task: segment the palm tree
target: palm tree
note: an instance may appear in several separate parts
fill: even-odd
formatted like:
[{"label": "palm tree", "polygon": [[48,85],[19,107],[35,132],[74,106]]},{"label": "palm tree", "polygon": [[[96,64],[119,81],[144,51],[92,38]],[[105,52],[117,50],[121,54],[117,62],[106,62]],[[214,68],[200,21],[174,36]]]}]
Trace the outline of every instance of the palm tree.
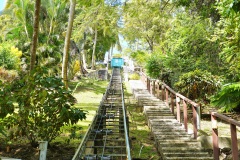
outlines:
[{"label": "palm tree", "polygon": [[39,16],[41,4],[41,0],[36,0],[35,3],[35,7],[34,22],[34,27],[32,41],[31,54],[30,69],[31,70],[33,70],[35,65],[36,60],[36,56],[37,44],[38,39],[39,23]]},{"label": "palm tree", "polygon": [[76,2],[76,0],[70,0],[70,8],[68,24],[67,31],[65,39],[64,48],[63,58],[62,69],[62,75],[63,81],[65,85],[66,88],[68,88],[68,76],[67,72],[68,66],[69,53],[70,43],[70,38],[71,36],[73,23],[75,10]]}]

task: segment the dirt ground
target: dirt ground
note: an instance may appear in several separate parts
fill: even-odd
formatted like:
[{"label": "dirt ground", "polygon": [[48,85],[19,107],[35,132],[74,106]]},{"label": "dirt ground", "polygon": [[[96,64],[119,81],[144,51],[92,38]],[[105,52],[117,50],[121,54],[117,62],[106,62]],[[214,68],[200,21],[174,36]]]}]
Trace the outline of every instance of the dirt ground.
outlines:
[{"label": "dirt ground", "polygon": [[[39,158],[39,149],[37,148],[33,148],[31,145],[27,144],[23,144],[19,145],[11,145],[10,151],[8,152],[7,153],[6,146],[2,145],[0,145],[0,156],[4,157],[19,158],[17,159],[28,160],[38,160]],[[52,144],[52,145],[48,147],[47,154],[47,159],[50,160],[71,160],[75,152],[75,148],[64,144]]]}]

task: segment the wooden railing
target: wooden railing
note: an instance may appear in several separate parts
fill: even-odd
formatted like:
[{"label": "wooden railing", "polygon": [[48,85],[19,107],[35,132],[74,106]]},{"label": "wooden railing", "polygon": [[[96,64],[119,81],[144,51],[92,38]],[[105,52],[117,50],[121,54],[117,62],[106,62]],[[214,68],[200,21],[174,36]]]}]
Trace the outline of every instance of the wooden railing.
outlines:
[{"label": "wooden railing", "polygon": [[[174,101],[176,105],[176,114],[177,119],[181,124],[181,110],[180,106],[182,103],[183,109],[183,121],[184,127],[186,132],[188,132],[188,114],[187,105],[191,105],[192,106],[193,122],[193,132],[195,140],[197,137],[197,130],[200,129],[200,105],[194,102],[189,99],[178,93],[177,93],[167,85],[164,83],[154,79],[151,79],[142,72],[141,75],[141,79],[145,84],[146,85],[149,92],[159,98],[166,103],[167,106],[170,107],[172,113],[174,114]],[[161,97],[160,94],[160,88],[161,90]]]},{"label": "wooden railing", "polygon": [[[195,140],[197,137],[197,133],[200,128],[200,114],[201,116],[200,109],[200,105],[191,100],[176,92],[167,85],[164,83],[154,79],[149,78],[147,75],[142,72],[141,73],[141,78],[142,82],[146,85],[149,92],[166,103],[166,104],[170,109],[173,114],[174,114],[174,109],[176,105],[176,115],[177,119],[181,124],[181,110],[180,106],[183,106],[183,124],[186,131],[187,133],[188,131],[188,114],[187,105],[191,105],[192,109],[193,125],[193,132]],[[212,144],[213,146],[214,160],[219,160],[220,150],[218,144],[218,138],[217,119],[223,120],[229,124],[230,124],[232,151],[233,160],[238,160],[238,152],[237,133],[236,126],[240,127],[240,122],[239,122],[221,114],[214,112],[211,113],[212,129],[212,137],[213,141]]]},{"label": "wooden railing", "polygon": [[237,133],[236,126],[240,127],[240,122],[239,122],[228,117],[224,115],[214,112],[211,113],[212,128],[212,132],[213,146],[214,160],[219,160],[220,151],[218,143],[218,134],[217,119],[219,119],[223,121],[228,123],[230,125],[231,139],[231,144],[232,154],[233,160],[238,160],[238,148]]}]

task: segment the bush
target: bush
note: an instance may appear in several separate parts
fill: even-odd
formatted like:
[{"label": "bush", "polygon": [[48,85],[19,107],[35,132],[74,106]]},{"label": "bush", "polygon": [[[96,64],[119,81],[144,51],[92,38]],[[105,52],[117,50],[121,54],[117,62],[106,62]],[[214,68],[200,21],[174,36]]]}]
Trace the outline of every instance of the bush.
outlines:
[{"label": "bush", "polygon": [[0,119],[4,118],[9,114],[13,113],[14,109],[14,104],[13,106],[14,101],[13,96],[11,93],[11,88],[9,84],[5,83],[3,83],[0,79]]},{"label": "bush", "polygon": [[0,67],[4,67],[5,69],[12,70],[16,70],[20,68],[20,61],[21,63],[20,57],[22,56],[22,52],[20,51],[16,48],[10,44],[5,42],[5,43],[0,44]]},{"label": "bush", "polygon": [[134,74],[130,74],[129,77],[130,80],[139,80],[140,79],[140,75],[136,73],[132,73]]},{"label": "bush", "polygon": [[159,54],[160,55],[156,54],[152,54],[147,60],[146,69],[147,73],[151,78],[160,79],[160,80],[165,82],[166,83],[171,86],[170,84],[169,75],[170,77],[170,72],[164,65],[164,61],[165,57],[164,56]]},{"label": "bush", "polygon": [[139,51],[139,50],[135,52],[132,52],[130,55],[130,56],[134,61],[135,62],[137,66],[141,66],[142,67],[146,64],[146,60],[148,57],[149,56],[148,53],[142,52],[144,51]]},{"label": "bush", "polygon": [[18,74],[16,70],[7,70],[1,67],[0,68],[0,80],[2,80],[4,82],[11,82],[17,78],[18,76]]},{"label": "bush", "polygon": [[13,115],[8,117],[10,121],[14,120],[14,124],[18,126],[20,130],[24,131],[32,146],[36,146],[39,140],[43,140],[51,142],[54,139],[61,133],[60,131],[61,127],[65,125],[76,124],[78,121],[86,118],[86,113],[80,109],[74,108],[73,106],[76,102],[75,98],[71,95],[70,91],[66,90],[60,78],[52,77],[47,77],[47,71],[43,69],[36,69],[29,74],[25,76],[20,80],[13,85],[14,93],[15,98],[19,108],[18,112]]},{"label": "bush", "polygon": [[240,108],[240,82],[236,83],[235,83],[224,85],[218,93],[211,98],[211,104],[216,106],[222,109],[220,110],[224,112],[229,112],[234,110],[237,109],[239,110]]},{"label": "bush", "polygon": [[182,75],[177,83],[175,83],[175,86],[180,93],[193,100],[194,100],[198,99],[208,103],[209,101],[209,97],[213,95],[220,87],[222,83],[222,79],[220,77],[212,75],[212,74],[206,71],[196,70],[195,71],[189,72]]}]

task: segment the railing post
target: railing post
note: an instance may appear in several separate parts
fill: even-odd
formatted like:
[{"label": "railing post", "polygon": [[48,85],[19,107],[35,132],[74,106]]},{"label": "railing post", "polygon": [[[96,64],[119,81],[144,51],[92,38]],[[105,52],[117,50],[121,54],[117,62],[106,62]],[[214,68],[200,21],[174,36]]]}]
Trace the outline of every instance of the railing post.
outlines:
[{"label": "railing post", "polygon": [[238,160],[239,159],[238,156],[238,144],[236,130],[236,125],[232,124],[230,124],[231,135],[232,149],[231,147],[232,151],[233,160]]},{"label": "railing post", "polygon": [[193,116],[193,129],[194,135],[194,139],[197,139],[197,113],[196,108],[193,104],[192,106]]},{"label": "railing post", "polygon": [[155,80],[152,80],[152,93],[155,97]]},{"label": "railing post", "polygon": [[147,76],[147,89],[150,93],[150,80]]},{"label": "railing post", "polygon": [[173,93],[170,94],[171,100],[171,111],[173,115],[174,113],[174,97]]},{"label": "railing post", "polygon": [[188,132],[188,126],[187,122],[188,124],[187,113],[187,105],[184,99],[183,102],[183,111],[184,115],[183,113],[184,117],[184,127],[186,132]]},{"label": "railing post", "polygon": [[161,91],[162,101],[164,101],[164,94],[165,88],[163,84],[161,86]]},{"label": "railing post", "polygon": [[166,96],[165,100],[166,99],[165,103],[167,106],[168,108],[169,106],[169,102],[168,98],[169,96],[169,92],[167,88],[165,88],[165,96],[166,94],[165,98]]},{"label": "railing post", "polygon": [[176,107],[177,111],[177,119],[179,122],[180,123],[181,122],[180,117],[180,112],[181,114],[180,107],[180,100],[181,102],[180,97],[176,96],[176,105],[177,109]]},{"label": "railing post", "polygon": [[154,81],[156,82],[155,87],[155,91],[156,97],[160,99],[159,93],[160,95],[159,90],[159,81],[157,80],[158,81]]},{"label": "railing post", "polygon": [[201,105],[197,107],[196,106],[197,118],[197,129],[200,130],[201,128]]},{"label": "railing post", "polygon": [[219,151],[218,138],[218,134],[217,121],[215,115],[214,117],[214,113],[211,113],[212,128],[212,132],[213,148],[214,160],[219,160],[220,150]]}]

